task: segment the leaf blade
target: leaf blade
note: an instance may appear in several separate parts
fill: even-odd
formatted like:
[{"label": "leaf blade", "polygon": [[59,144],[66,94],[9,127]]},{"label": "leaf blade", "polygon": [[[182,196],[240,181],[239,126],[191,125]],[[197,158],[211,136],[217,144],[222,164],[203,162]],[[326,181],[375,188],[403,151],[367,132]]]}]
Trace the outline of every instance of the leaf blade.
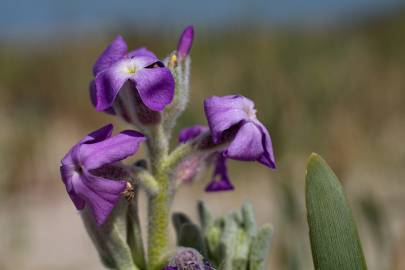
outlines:
[{"label": "leaf blade", "polygon": [[341,269],[350,270],[367,269],[356,225],[342,187],[338,179],[332,170],[322,158],[316,154],[312,154],[307,165],[306,182],[306,197],[307,215],[312,253],[315,269],[321,269],[336,270]]}]

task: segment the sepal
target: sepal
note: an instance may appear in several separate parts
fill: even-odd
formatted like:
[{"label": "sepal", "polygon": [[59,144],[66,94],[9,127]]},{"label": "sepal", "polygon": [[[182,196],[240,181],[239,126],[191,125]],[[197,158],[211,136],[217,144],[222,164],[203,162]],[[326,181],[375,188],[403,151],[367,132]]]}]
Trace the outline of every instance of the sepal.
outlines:
[{"label": "sepal", "polygon": [[116,206],[104,224],[103,223],[100,227],[96,222],[88,207],[81,211],[81,216],[87,231],[95,246],[102,262],[108,268],[120,270],[131,270],[138,269],[133,260],[132,257],[130,248],[127,243],[127,218],[128,202],[122,198]]}]

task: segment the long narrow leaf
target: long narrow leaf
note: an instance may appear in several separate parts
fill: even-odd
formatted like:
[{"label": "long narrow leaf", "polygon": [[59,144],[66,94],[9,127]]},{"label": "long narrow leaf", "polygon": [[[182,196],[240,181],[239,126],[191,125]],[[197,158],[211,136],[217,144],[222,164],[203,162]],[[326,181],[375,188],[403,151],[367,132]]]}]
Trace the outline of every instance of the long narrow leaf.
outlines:
[{"label": "long narrow leaf", "polygon": [[367,268],[357,230],[351,211],[340,183],[336,176],[324,160],[318,154],[312,154],[308,163],[306,175],[306,203],[312,253],[315,269],[324,270],[362,270]]}]

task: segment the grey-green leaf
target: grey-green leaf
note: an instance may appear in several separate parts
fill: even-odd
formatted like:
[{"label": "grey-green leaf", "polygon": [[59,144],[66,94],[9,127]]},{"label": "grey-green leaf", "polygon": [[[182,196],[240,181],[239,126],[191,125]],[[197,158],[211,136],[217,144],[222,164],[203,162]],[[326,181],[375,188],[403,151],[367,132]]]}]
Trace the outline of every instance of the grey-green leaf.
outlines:
[{"label": "grey-green leaf", "polygon": [[138,213],[137,201],[135,198],[130,204],[129,202],[127,217],[127,242],[131,250],[132,256],[135,263],[140,269],[145,269],[146,267],[145,255],[142,236],[141,227],[139,218]]},{"label": "grey-green leaf", "polygon": [[212,217],[209,211],[205,205],[203,201],[199,201],[198,204],[198,212],[200,224],[203,231],[204,233],[210,225],[213,223]]},{"label": "grey-green leaf", "polygon": [[306,204],[312,253],[315,269],[324,270],[358,270],[367,269],[361,245],[356,226],[351,211],[340,183],[335,174],[323,159],[318,154],[312,154],[307,165],[306,180]]},{"label": "grey-green leaf", "polygon": [[250,250],[249,263],[249,270],[266,270],[267,258],[271,243],[273,232],[273,227],[269,224],[264,224],[258,231],[257,235],[253,239]]},{"label": "grey-green leaf", "polygon": [[248,235],[251,237],[257,234],[257,228],[255,216],[252,203],[250,201],[246,201],[243,205],[242,208],[242,212],[244,227]]},{"label": "grey-green leaf", "polygon": [[125,199],[122,199],[116,206],[104,224],[100,226],[97,225],[88,207],[81,211],[81,215],[87,231],[98,251],[101,260],[106,267],[118,270],[137,270],[138,268],[134,263],[130,248],[127,243],[127,221],[126,216],[127,208],[127,203]]},{"label": "grey-green leaf", "polygon": [[179,238],[180,230],[183,225],[185,224],[192,223],[191,219],[185,214],[184,213],[176,212],[172,214],[172,219],[173,225],[175,229],[177,237],[178,240]]},{"label": "grey-green leaf", "polygon": [[179,234],[178,242],[178,246],[194,248],[195,249],[202,255],[205,257],[207,256],[207,251],[205,245],[203,236],[201,232],[201,231],[197,225],[190,223],[186,223],[181,226]]}]

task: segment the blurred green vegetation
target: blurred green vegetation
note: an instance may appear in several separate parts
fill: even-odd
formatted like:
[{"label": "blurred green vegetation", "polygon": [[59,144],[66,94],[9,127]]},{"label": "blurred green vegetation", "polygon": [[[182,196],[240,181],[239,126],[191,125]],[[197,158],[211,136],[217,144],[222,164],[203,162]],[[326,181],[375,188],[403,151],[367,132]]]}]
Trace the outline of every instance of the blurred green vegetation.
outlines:
[{"label": "blurred green vegetation", "polygon": [[[205,123],[202,104],[205,96],[241,93],[255,101],[259,118],[269,127],[278,161],[279,193],[288,228],[302,230],[303,219],[302,206],[294,185],[304,177],[303,163],[311,151],[321,153],[342,180],[354,174],[355,168],[375,168],[379,174],[372,176],[373,172],[365,173],[361,183],[368,185],[381,175],[392,189],[404,179],[405,145],[403,141],[405,137],[405,12],[400,12],[394,16],[359,22],[355,25],[298,31],[290,29],[268,31],[263,28],[239,27],[226,32],[200,32],[197,25],[195,45],[192,50],[192,89],[190,105],[186,114],[181,117],[178,128],[197,123]],[[107,44],[113,39],[115,31],[104,36],[64,37],[35,45],[0,43],[0,196],[6,198],[30,190],[49,188],[59,185],[58,167],[61,156],[80,137],[109,121],[116,121],[110,116],[98,113],[91,106],[88,95],[88,84],[92,77],[91,70],[94,61]],[[173,33],[159,35],[155,33],[135,32],[129,28],[120,31],[131,48],[146,46],[163,58],[175,48],[178,35]],[[286,241],[276,253],[287,269],[299,269],[302,245]],[[370,224],[383,224],[374,217],[381,216],[380,203],[373,198],[361,197],[366,219],[371,219]]]},{"label": "blurred green vegetation", "polygon": [[[203,97],[241,92],[255,101],[260,119],[270,128],[279,160],[289,151],[300,152],[319,151],[339,170],[344,170],[347,164],[363,154],[370,154],[380,158],[392,158],[393,164],[403,164],[405,153],[380,154],[388,150],[381,139],[386,131],[401,124],[405,111],[405,77],[403,73],[405,69],[405,15],[401,13],[397,16],[359,23],[355,26],[302,32],[292,31],[271,31],[243,28],[233,29],[226,33],[200,33],[197,26],[197,35],[192,54],[192,95],[188,112],[181,120],[180,126],[204,121],[202,106]],[[41,45],[5,44],[0,46],[0,108],[2,117],[1,162],[9,173],[1,178],[2,182],[12,179],[7,185],[7,190],[16,188],[27,179],[20,176],[22,164],[42,154],[36,152],[35,143],[44,139],[43,134],[55,122],[66,121],[66,129],[77,129],[86,132],[95,128],[109,117],[95,112],[89,103],[87,86],[91,78],[91,67],[97,56],[115,35],[104,37],[57,38]],[[177,34],[155,35],[151,33],[134,33],[128,30],[122,32],[130,47],[147,46],[163,58],[168,53],[173,50],[177,40]]]}]

